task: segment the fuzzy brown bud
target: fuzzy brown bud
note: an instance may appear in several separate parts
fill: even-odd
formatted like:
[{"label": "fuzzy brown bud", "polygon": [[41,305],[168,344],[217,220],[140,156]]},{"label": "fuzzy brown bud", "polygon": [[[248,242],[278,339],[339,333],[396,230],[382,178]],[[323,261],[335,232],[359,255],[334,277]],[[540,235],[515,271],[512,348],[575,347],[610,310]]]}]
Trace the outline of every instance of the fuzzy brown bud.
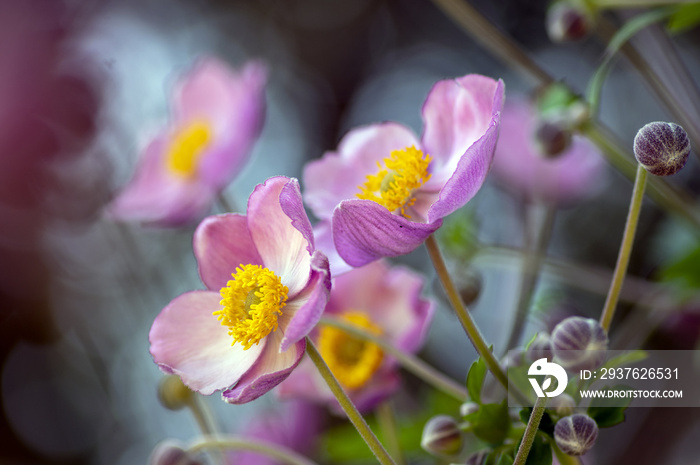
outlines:
[{"label": "fuzzy brown bud", "polygon": [[184,385],[178,376],[172,375],[166,375],[161,381],[158,388],[158,397],[162,405],[166,408],[172,410],[179,410],[189,405],[192,400],[193,392]]},{"label": "fuzzy brown bud", "polygon": [[647,124],[639,130],[634,140],[634,153],[637,160],[648,172],[657,176],[666,176],[674,174],[684,167],[691,149],[688,136],[684,129],[675,123],[661,122],[653,122]]},{"label": "fuzzy brown bud", "polygon": [[592,370],[597,368],[604,358],[608,345],[608,336],[597,320],[580,317],[569,317],[559,323],[552,332],[551,342],[556,362],[568,369],[577,371],[585,369]]}]

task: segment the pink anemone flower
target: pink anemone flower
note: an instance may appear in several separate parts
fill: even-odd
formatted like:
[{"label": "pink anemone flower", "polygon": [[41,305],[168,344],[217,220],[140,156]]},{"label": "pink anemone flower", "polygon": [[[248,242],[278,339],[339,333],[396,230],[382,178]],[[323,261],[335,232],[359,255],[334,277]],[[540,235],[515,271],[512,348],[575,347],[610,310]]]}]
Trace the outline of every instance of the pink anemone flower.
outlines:
[{"label": "pink anemone flower", "polygon": [[496,150],[493,165],[493,177],[505,189],[523,197],[527,201],[544,202],[562,207],[572,205],[594,194],[601,186],[604,178],[606,162],[595,146],[583,136],[574,135],[569,148],[554,157],[548,157],[542,154],[535,140],[535,132],[538,118],[535,105],[522,97],[515,97],[505,105],[502,117],[501,134]]},{"label": "pink anemone flower", "polygon": [[481,187],[490,168],[497,139],[504,96],[504,82],[478,75],[467,75],[458,79],[438,81],[428,95],[422,109],[424,131],[420,140],[406,127],[398,123],[388,122],[356,128],[343,137],[336,152],[326,152],[322,159],[308,163],[304,172],[305,200],[316,216],[323,220],[332,218],[331,234],[339,255],[351,266],[361,266],[379,258],[403,255],[415,249],[442,224],[442,218],[460,208],[474,196]]},{"label": "pink anemone flower", "polygon": [[252,147],[262,131],[266,108],[265,97],[266,69],[261,63],[253,61],[247,63],[240,72],[232,70],[223,62],[211,56],[199,60],[195,65],[179,82],[173,94],[172,123],[147,145],[132,179],[109,207],[108,212],[113,219],[141,222],[159,226],[177,226],[199,220],[208,213],[216,197],[233,179],[247,162]]},{"label": "pink anemone flower", "polygon": [[230,403],[244,403],[256,399],[284,380],[297,365],[305,352],[305,337],[318,321],[329,298],[330,280],[327,257],[315,249],[311,226],[303,207],[298,180],[284,177],[273,177],[255,188],[248,201],[247,215],[227,214],[208,217],[196,229],[193,242],[200,276],[207,289],[188,292],[172,300],[155,319],[149,335],[151,353],[155,362],[164,372],[178,375],[188,388],[206,395],[223,389],[223,399]]},{"label": "pink anemone flower", "polygon": [[[352,270],[334,279],[333,289],[324,316],[335,318],[384,338],[393,345],[404,352],[415,353],[422,347],[433,315],[435,306],[433,301],[422,298],[423,277],[403,267],[390,267],[383,261],[376,261],[364,267]],[[327,364],[358,409],[366,413],[397,390],[399,386],[398,362],[373,342],[355,337],[339,328],[322,324],[313,331],[311,336]],[[276,389],[281,398],[300,398],[329,405],[336,413],[341,411],[335,397],[310,361],[305,359],[294,373]]]}]

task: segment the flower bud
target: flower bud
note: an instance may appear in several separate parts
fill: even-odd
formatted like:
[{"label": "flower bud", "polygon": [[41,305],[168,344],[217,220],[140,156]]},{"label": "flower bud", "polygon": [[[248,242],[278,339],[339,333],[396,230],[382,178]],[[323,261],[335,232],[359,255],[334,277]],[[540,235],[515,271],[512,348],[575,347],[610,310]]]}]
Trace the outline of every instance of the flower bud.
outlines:
[{"label": "flower bud", "polygon": [[592,12],[587,8],[583,2],[572,0],[561,0],[555,2],[548,8],[546,18],[546,28],[550,40],[557,43],[574,41],[582,39],[589,35],[593,28],[595,23],[595,18]]},{"label": "flower bud", "polygon": [[445,415],[439,415],[432,418],[425,424],[422,435],[421,443],[421,447],[425,450],[431,453],[442,456],[448,456],[455,455],[461,451],[463,444],[462,432],[457,423],[452,417]]},{"label": "flower bud", "polygon": [[545,358],[551,362],[553,359],[553,353],[550,335],[543,333],[539,333],[533,342],[528,346],[526,354],[528,359],[533,362],[540,359]]},{"label": "flower bud", "polygon": [[597,368],[603,360],[608,346],[608,337],[600,324],[596,320],[580,317],[569,317],[559,323],[552,332],[551,343],[556,361],[567,369],[577,371],[585,369],[592,370]]},{"label": "flower bud", "polygon": [[158,397],[162,405],[166,408],[172,410],[179,410],[189,405],[192,400],[193,392],[184,385],[178,376],[174,375],[166,375],[161,381],[158,388]]},{"label": "flower bud", "polygon": [[556,424],[554,430],[554,438],[557,445],[564,453],[574,456],[579,456],[584,454],[590,450],[594,445],[598,435],[598,427],[595,421],[589,416],[582,414],[575,414],[560,419]]},{"label": "flower bud", "polygon": [[463,418],[467,416],[478,411],[479,409],[479,404],[478,404],[474,402],[466,402],[460,405],[460,414]]},{"label": "flower bud", "polygon": [[657,176],[668,176],[676,173],[685,165],[691,148],[687,134],[683,128],[675,123],[659,122],[653,122],[647,124],[639,130],[634,140],[634,153],[637,160],[648,172]]},{"label": "flower bud", "polygon": [[480,296],[483,285],[483,280],[481,276],[477,271],[467,267],[465,271],[461,272],[457,278],[458,291],[464,304],[468,306],[472,305],[478,298]]},{"label": "flower bud", "polygon": [[573,398],[569,394],[563,393],[559,395],[550,399],[548,407],[552,409],[559,417],[567,416],[573,414],[576,404]]},{"label": "flower bud", "polygon": [[534,135],[535,143],[540,154],[545,158],[554,158],[566,151],[570,147],[572,139],[572,134],[570,130],[554,120],[541,120],[535,129]]},{"label": "flower bud", "polygon": [[509,350],[501,360],[500,364],[503,370],[507,372],[509,368],[516,368],[522,366],[524,361],[525,350],[521,348],[516,348],[518,349]]},{"label": "flower bud", "polygon": [[156,445],[150,455],[148,463],[150,465],[203,465],[200,461],[196,460],[192,457],[187,452],[182,446],[180,442],[176,440],[169,439],[163,441]]}]

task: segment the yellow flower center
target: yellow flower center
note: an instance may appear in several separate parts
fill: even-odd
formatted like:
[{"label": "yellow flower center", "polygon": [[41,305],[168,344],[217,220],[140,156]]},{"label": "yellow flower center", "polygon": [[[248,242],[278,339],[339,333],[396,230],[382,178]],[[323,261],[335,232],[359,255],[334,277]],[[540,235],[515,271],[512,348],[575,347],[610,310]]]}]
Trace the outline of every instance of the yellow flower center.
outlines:
[{"label": "yellow flower center", "polygon": [[413,192],[429,180],[431,176],[428,172],[428,168],[431,158],[429,154],[424,154],[413,146],[405,149],[392,151],[389,157],[383,159],[384,168],[381,163],[377,162],[379,170],[377,174],[367,175],[365,184],[358,187],[361,192],[357,194],[357,198],[375,201],[392,212],[399,210],[402,217],[411,218],[404,210],[414,204],[416,200],[413,196]]},{"label": "yellow flower center", "polygon": [[171,172],[177,175],[185,177],[190,177],[196,174],[198,163],[204,151],[211,141],[212,135],[211,127],[205,121],[195,121],[178,131],[170,145],[166,159],[167,166]]},{"label": "yellow flower center", "polygon": [[[365,385],[380,366],[383,358],[383,352],[379,346],[367,340],[355,337],[349,334],[342,329],[330,326],[324,326],[320,329],[319,342],[319,351],[333,373],[341,385],[348,389],[356,389]],[[350,311],[340,315],[341,319],[355,326],[366,330],[376,335],[381,334],[381,329],[375,325],[371,321],[364,313],[356,311]]]},{"label": "yellow flower center", "polygon": [[234,279],[228,281],[226,286],[221,289],[220,293],[222,297],[221,303],[223,309],[213,312],[222,325],[229,327],[229,333],[234,339],[232,345],[238,342],[244,346],[244,350],[248,350],[253,344],[257,344],[266,336],[277,329],[277,321],[282,309],[286,304],[288,289],[271,270],[257,265],[245,265],[241,264],[232,275]]}]

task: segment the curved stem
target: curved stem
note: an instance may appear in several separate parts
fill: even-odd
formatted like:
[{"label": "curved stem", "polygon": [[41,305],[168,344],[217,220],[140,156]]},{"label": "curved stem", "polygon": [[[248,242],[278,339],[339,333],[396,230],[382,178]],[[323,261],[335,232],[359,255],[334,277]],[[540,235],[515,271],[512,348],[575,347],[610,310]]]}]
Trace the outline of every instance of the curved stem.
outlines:
[{"label": "curved stem", "polygon": [[451,396],[460,401],[464,401],[468,396],[467,390],[461,385],[433,368],[433,367],[419,359],[397,348],[385,339],[356,326],[337,318],[325,316],[321,318],[319,324],[331,326],[341,329],[354,336],[371,341],[381,347],[383,351],[395,358],[404,368],[435,388]]},{"label": "curved stem", "polygon": [[210,411],[198,394],[193,393],[188,404],[189,407],[202,433],[206,435],[212,435],[218,433],[213,417]]},{"label": "curved stem", "polygon": [[497,381],[503,385],[507,392],[511,392],[521,401],[527,402],[526,398],[518,391],[514,389],[509,390],[508,378],[486,343],[482,335],[462,301],[448,272],[434,235],[431,235],[426,239],[425,244],[437,274],[441,282],[449,300],[468,337],[478,353],[482,358]]},{"label": "curved stem", "polygon": [[613,277],[603,311],[600,320],[600,324],[606,332],[608,331],[616,308],[620,292],[628,266],[637,226],[643,198],[647,175],[647,171],[640,165],[638,165],[637,172],[625,228]]},{"label": "curved stem", "polygon": [[538,236],[534,247],[525,249],[525,253],[518,301],[515,316],[515,321],[511,327],[509,336],[507,340],[506,350],[516,347],[521,335],[535,288],[539,277],[539,271],[542,265],[543,257],[550,239],[553,228],[556,212],[556,208],[550,204],[545,207],[544,218],[540,224]]},{"label": "curved stem", "polygon": [[520,445],[514,460],[513,465],[523,465],[525,464],[536,435],[538,428],[545,411],[547,401],[547,397],[538,397],[530,416]]},{"label": "curved stem", "polygon": [[313,362],[333,393],[350,420],[375,456],[382,465],[395,465],[395,463],[384,448],[338,382],[329,368],[311,339],[307,336],[306,340],[308,356]]},{"label": "curved stem", "polygon": [[317,465],[316,463],[292,450],[280,444],[249,437],[230,435],[225,436],[204,436],[196,443],[190,446],[187,450],[188,454],[192,454],[209,449],[224,450],[240,450],[251,451],[268,456],[288,465]]}]

